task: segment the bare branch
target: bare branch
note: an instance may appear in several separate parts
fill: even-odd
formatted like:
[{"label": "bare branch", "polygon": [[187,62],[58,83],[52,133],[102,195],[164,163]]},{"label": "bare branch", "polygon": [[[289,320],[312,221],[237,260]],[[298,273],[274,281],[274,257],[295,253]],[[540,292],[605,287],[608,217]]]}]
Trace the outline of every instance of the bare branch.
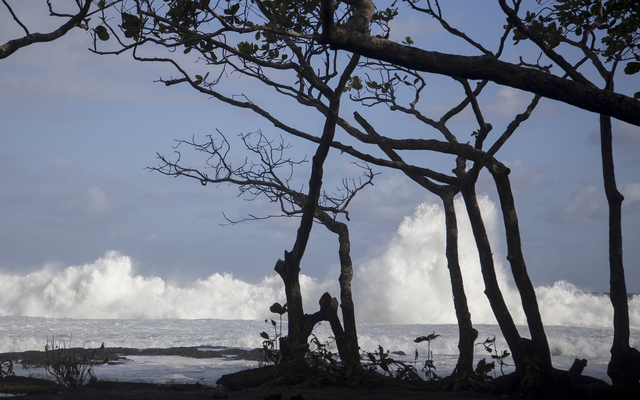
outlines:
[{"label": "bare branch", "polygon": [[[69,17],[69,20],[57,29],[49,33],[30,33],[27,27],[23,24],[10,7],[6,0],[2,0],[14,19],[21,27],[25,31],[26,36],[16,39],[11,40],[0,46],[0,59],[8,57],[19,49],[35,43],[48,42],[55,40],[65,35],[71,29],[78,26],[82,26],[84,20],[89,12],[92,2],[91,0],[84,0],[84,4],[78,3],[79,10],[77,14],[73,15],[65,15],[52,13],[53,16],[60,16]],[[52,6],[48,0],[50,10]],[[85,29],[87,29],[85,24]]]}]

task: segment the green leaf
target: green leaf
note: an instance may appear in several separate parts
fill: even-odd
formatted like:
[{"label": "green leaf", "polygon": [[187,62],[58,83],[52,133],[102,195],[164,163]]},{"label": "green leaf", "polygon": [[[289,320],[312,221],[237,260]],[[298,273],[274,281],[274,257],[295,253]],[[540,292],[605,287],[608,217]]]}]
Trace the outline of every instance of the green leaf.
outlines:
[{"label": "green leaf", "polygon": [[136,40],[138,40],[143,25],[142,20],[138,17],[128,13],[122,13],[122,28],[124,32],[125,37],[129,38],[133,38]]},{"label": "green leaf", "polygon": [[265,332],[261,332],[260,334],[262,338],[269,340],[270,339],[268,334]]},{"label": "green leaf", "polygon": [[238,50],[242,52],[242,53],[249,54],[249,55],[253,53],[253,45],[245,41],[244,42],[240,42],[238,45]]},{"label": "green leaf", "polygon": [[223,11],[225,15],[235,15],[239,9],[240,5],[240,3],[233,4],[230,8]]},{"label": "green leaf", "polygon": [[640,62],[629,62],[626,66],[624,70],[625,74],[630,75],[632,75],[638,73],[640,70]]},{"label": "green leaf", "polygon": [[285,306],[283,306],[276,302],[270,307],[270,311],[273,313],[277,314],[282,315],[287,312],[286,305],[285,303]]},{"label": "green leaf", "polygon": [[412,37],[407,36],[402,42],[403,44],[410,45],[414,44],[414,41],[410,38]]},{"label": "green leaf", "polygon": [[430,334],[427,336],[423,336],[419,337],[414,340],[415,343],[419,343],[425,341],[430,341],[435,339],[440,336],[439,334],[435,334],[435,332],[431,334]]},{"label": "green leaf", "polygon": [[105,26],[99,26],[95,28],[94,31],[95,32],[97,37],[102,41],[107,41],[109,38],[109,34]]}]

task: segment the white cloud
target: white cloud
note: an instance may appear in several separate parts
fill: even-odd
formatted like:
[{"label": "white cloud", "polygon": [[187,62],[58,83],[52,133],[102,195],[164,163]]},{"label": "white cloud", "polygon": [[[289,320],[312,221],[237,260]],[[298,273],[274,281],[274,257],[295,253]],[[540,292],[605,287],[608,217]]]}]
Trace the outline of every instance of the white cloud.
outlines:
[{"label": "white cloud", "polygon": [[640,217],[640,181],[633,183],[624,183],[620,185],[619,190],[623,195],[625,199],[622,206],[623,218],[628,219],[634,217]]},{"label": "white cloud", "polygon": [[530,103],[533,96],[531,94],[515,89],[508,87],[500,87],[492,98],[487,102],[486,100],[481,106],[485,114],[499,117],[513,118],[518,114],[522,113]]},{"label": "white cloud", "polygon": [[547,213],[547,217],[548,221],[554,224],[583,224],[592,221],[606,219],[608,214],[608,205],[603,191],[596,188],[595,184],[590,184],[575,192],[568,201],[560,204],[551,203]]}]

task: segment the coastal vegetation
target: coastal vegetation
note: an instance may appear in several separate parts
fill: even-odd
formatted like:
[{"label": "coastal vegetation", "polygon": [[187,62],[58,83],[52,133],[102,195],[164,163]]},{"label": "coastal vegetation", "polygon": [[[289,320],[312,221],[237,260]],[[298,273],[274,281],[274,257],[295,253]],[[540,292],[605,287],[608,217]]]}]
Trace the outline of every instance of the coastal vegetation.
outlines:
[{"label": "coastal vegetation", "polygon": [[[636,98],[615,91],[615,73],[639,73],[638,30],[640,7],[636,1],[620,0],[497,1],[507,22],[492,45],[481,44],[447,19],[439,1],[401,0],[379,7],[373,0],[237,0],[217,1],[165,0],[100,0],[94,6],[91,29],[94,54],[130,55],[137,61],[169,64],[177,75],[159,79],[167,86],[183,85],[218,101],[253,113],[278,130],[280,141],[260,131],[240,137],[251,158],[238,167],[231,160],[231,145],[222,132],[203,141],[179,139],[176,160],[159,154],[160,164],[151,169],[170,176],[193,178],[203,185],[230,183],[252,199],[262,197],[280,205],[281,215],[301,218],[294,243],[274,265],[285,286],[286,305],[273,310],[288,319],[287,335],[266,336],[265,350],[276,364],[254,382],[290,385],[305,379],[324,384],[362,385],[373,376],[388,385],[392,380],[424,388],[489,391],[499,385],[508,393],[545,397],[588,392],[591,382],[580,378],[579,367],[573,372],[556,370],[522,249],[521,231],[508,168],[498,155],[520,126],[535,119],[535,109],[542,98],[553,99],[597,114],[600,120],[602,174],[609,207],[610,275],[615,334],[608,373],[617,389],[631,396],[639,392],[640,352],[630,346],[628,301],[622,259],[622,197],[615,184],[611,117],[640,127],[640,104]],[[426,383],[417,380],[415,367],[397,362],[383,349],[367,355],[370,364],[363,363],[359,350],[351,283],[353,275],[347,209],[355,194],[364,193],[377,174],[372,168],[395,169],[442,200],[446,218],[446,256],[459,331],[459,361],[451,376],[437,380],[432,364],[426,365]],[[472,365],[478,337],[469,310],[459,261],[457,222],[453,199],[462,196],[476,242],[486,295],[510,350],[498,353],[489,339],[482,344],[499,366],[509,354],[515,365],[515,373],[502,379],[489,379],[490,363]],[[478,203],[476,188],[480,173],[489,173],[498,193],[511,272],[526,316],[529,338],[519,332],[498,284],[493,251]],[[319,311],[304,310],[299,279],[312,228],[317,221],[338,236],[340,300],[326,292],[319,300]],[[447,33],[460,40],[472,54],[444,54],[430,49],[428,40],[407,37],[400,43],[390,40],[390,23],[402,13],[436,21]],[[503,127],[494,126],[486,119],[482,96],[493,83],[530,92],[530,101]],[[363,179],[346,178],[337,195],[327,194],[322,180],[328,155],[338,152],[363,170]],[[442,112],[427,112],[417,105],[431,94],[426,89],[435,75],[450,77],[459,100]],[[307,160],[306,153],[293,160],[286,153],[290,144],[279,135],[314,145],[306,184],[301,190],[291,179]],[[260,90],[268,90],[287,106],[272,107],[226,85],[231,75],[252,81]],[[329,321],[335,337],[340,364],[312,332],[318,322]],[[504,60],[506,47],[518,48],[526,43],[533,44],[541,57],[521,56],[518,65]],[[386,115],[401,115],[419,126],[420,135],[399,125],[391,129],[370,111]],[[208,170],[183,165],[180,151],[184,148],[204,154]],[[297,126],[291,117],[295,107],[317,113],[317,126]],[[92,2],[78,2],[80,10],[64,27],[83,26]],[[450,157],[449,171],[433,171],[427,161],[433,155]],[[16,49],[38,39],[25,28],[26,37],[2,47]],[[464,114],[472,115],[474,128],[453,126],[452,121]],[[370,373],[380,368],[391,380]],[[249,386],[230,379],[228,385]],[[584,72],[587,66],[598,72],[594,75]]]}]

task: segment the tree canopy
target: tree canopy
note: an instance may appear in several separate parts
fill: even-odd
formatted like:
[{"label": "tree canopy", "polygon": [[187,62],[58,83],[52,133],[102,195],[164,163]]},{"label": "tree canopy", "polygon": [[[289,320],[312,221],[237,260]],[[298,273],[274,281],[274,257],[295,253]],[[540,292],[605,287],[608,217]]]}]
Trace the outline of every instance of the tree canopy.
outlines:
[{"label": "tree canopy", "polygon": [[[471,45],[477,55],[446,54],[419,47],[409,36],[400,44],[389,39],[389,22],[399,13],[395,3],[382,11],[370,0],[329,1],[252,0],[219,2],[180,0],[134,0],[122,2],[117,25],[106,12],[101,17],[102,24],[94,29],[94,53],[119,54],[130,50],[135,59],[145,62],[163,62],[172,65],[180,76],[159,79],[168,86],[183,84],[232,106],[251,110],[285,132],[316,144],[301,221],[293,248],[275,266],[284,281],[289,310],[289,349],[312,332],[301,304],[298,274],[320,198],[324,163],[332,147],[368,163],[399,169],[425,188],[440,195],[448,207],[456,192],[462,192],[473,227],[489,300],[513,354],[518,374],[525,375],[531,360],[540,363],[541,385],[553,383],[550,351],[532,283],[529,278],[522,250],[519,223],[509,179],[509,170],[495,155],[522,122],[527,121],[541,96],[640,126],[640,103],[632,97],[614,91],[611,72],[603,64],[627,62],[626,73],[636,73],[637,12],[627,12],[621,2],[562,2],[535,12],[522,9],[522,1],[498,1],[507,21],[495,52],[488,49],[445,21],[438,1],[406,1],[412,11],[436,19],[446,31]],[[497,285],[491,251],[476,200],[474,186],[481,170],[487,170],[494,180],[499,195],[505,229],[509,261],[531,333],[531,339],[521,338]],[[278,117],[247,96],[225,93],[219,84],[236,73],[323,115],[323,126],[306,126],[302,130],[284,122],[289,110],[279,110]],[[485,120],[478,99],[488,81],[533,93],[531,103],[498,135],[490,146],[486,142],[494,127]],[[354,118],[360,127],[352,125],[342,111],[341,102],[347,91],[350,99],[363,106],[387,105],[389,110],[409,114],[441,134],[444,139],[427,139],[404,130],[397,134],[381,133],[356,111]],[[461,84],[466,97],[438,120],[425,116],[416,107],[425,84],[424,72],[452,77]],[[432,152],[453,156],[453,175],[429,169],[420,162],[406,162],[400,152]],[[545,57],[512,63],[500,59],[509,41],[533,41]],[[471,108],[478,129],[458,137],[446,127],[448,120]],[[602,88],[586,78],[581,69],[589,60],[606,81]],[[576,60],[565,57],[556,49],[565,44],[579,48],[584,54]],[[188,65],[185,56],[194,54],[199,65]],[[155,55],[156,49],[169,50],[169,54]],[[464,142],[471,135],[476,143]],[[474,89],[469,80],[479,81]]]}]

